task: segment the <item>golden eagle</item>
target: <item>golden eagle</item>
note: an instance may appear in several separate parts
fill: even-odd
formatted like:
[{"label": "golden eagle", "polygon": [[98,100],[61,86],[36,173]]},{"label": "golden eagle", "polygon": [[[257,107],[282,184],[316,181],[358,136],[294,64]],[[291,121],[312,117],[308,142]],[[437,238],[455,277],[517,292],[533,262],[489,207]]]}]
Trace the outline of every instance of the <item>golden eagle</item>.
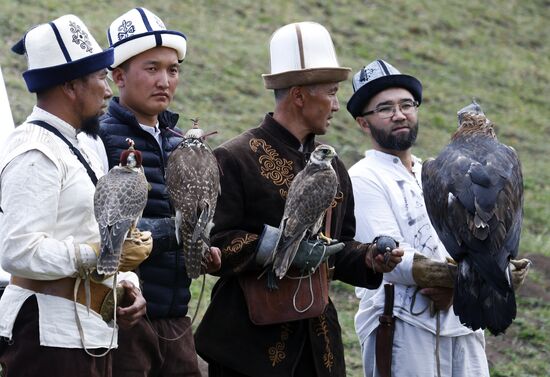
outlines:
[{"label": "golden eagle", "polygon": [[493,123],[487,119],[476,101],[458,112],[459,128],[452,137],[451,141],[436,158],[424,162],[422,173],[422,183],[425,203],[431,221],[445,247],[458,264],[457,276],[454,289],[454,311],[465,325],[475,330],[488,328],[492,334],[497,335],[504,332],[516,316],[516,303],[508,260],[517,257],[523,216],[523,182],[520,162],[514,149],[499,142],[494,131]]}]

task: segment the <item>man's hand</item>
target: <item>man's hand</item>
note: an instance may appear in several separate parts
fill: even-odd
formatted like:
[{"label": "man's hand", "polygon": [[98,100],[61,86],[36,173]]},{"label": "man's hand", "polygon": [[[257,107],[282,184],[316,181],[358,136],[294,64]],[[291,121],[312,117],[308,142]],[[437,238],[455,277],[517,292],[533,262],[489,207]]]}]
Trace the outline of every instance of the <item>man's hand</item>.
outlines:
[{"label": "man's hand", "polygon": [[383,253],[379,253],[375,243],[368,246],[368,250],[365,257],[365,262],[366,266],[376,272],[380,273],[384,273],[392,271],[402,260],[404,254],[404,250],[398,247],[394,249],[389,252]]},{"label": "man's hand", "polygon": [[152,239],[151,232],[145,231],[139,231],[138,229],[134,229],[131,234],[130,238],[125,240],[122,247],[122,254],[120,262],[119,271],[125,272],[134,270],[150,255],[152,248]]},{"label": "man's hand", "polygon": [[424,288],[419,291],[420,293],[425,295],[429,297],[433,303],[435,310],[448,310],[453,303],[453,288],[435,287],[429,288]]},{"label": "man's hand", "polygon": [[201,273],[213,273],[218,271],[221,267],[221,250],[216,247],[210,247],[207,253],[203,256],[201,263],[202,267],[201,268]]},{"label": "man's hand", "polygon": [[129,281],[123,280],[120,284],[124,289],[124,297],[117,309],[117,322],[120,327],[127,329],[132,327],[146,314],[146,302],[140,290]]}]

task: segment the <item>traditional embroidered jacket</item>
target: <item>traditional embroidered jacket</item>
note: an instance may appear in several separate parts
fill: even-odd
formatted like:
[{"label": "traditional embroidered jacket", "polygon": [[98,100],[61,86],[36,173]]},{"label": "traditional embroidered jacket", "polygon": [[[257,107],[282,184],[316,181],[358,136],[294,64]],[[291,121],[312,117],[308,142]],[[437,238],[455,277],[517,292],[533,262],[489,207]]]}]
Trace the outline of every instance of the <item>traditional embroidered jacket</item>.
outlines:
[{"label": "traditional embroidered jacket", "polygon": [[[292,376],[294,369],[304,352],[304,344],[310,344],[317,376],[345,376],[344,351],[335,306],[330,302],[324,314],[317,318],[274,325],[257,326],[250,321],[244,297],[238,281],[238,274],[259,270],[255,260],[257,242],[265,223],[278,228],[283,213],[286,195],[293,178],[304,168],[310,154],[316,146],[313,134],[302,147],[299,141],[268,114],[260,126],[250,130],[223,144],[214,151],[221,168],[221,195],[218,201],[212,234],[212,244],[222,249],[222,265],[221,276],[213,290],[211,303],[196,333],[196,347],[199,354],[208,361],[211,360],[244,374],[254,376]],[[334,278],[356,286],[378,288],[383,277],[366,268],[365,261],[366,245],[353,240],[355,232],[354,204],[350,179],[342,162],[335,158],[333,165],[339,178],[339,185],[332,213],[331,236],[346,243],[346,247],[330,259],[329,264],[334,267]]]}]

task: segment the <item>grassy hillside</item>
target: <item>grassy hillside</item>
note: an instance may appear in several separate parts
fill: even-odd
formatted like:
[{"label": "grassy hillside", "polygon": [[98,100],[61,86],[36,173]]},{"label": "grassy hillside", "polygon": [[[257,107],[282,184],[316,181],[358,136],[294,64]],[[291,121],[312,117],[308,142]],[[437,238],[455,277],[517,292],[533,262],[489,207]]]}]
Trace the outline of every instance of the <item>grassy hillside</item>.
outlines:
[{"label": "grassy hillside", "polygon": [[[424,84],[424,100],[420,110],[421,129],[416,154],[424,158],[435,155],[445,144],[456,127],[456,111],[475,97],[498,127],[500,140],[514,147],[518,152],[523,164],[526,194],[525,201],[525,224],[521,242],[521,253],[550,257],[550,155],[546,140],[550,135],[550,25],[550,0],[489,0],[481,2],[470,0],[411,0],[266,1],[258,0],[133,2],[127,1],[0,0],[0,60],[16,123],[20,123],[31,110],[35,98],[26,91],[20,75],[26,65],[23,58],[11,53],[9,49],[31,24],[48,21],[65,13],[74,13],[82,18],[103,46],[106,42],[105,31],[112,19],[136,5],[145,6],[160,16],[170,28],[181,30],[188,38],[188,55],[182,67],[183,76],[173,108],[182,114],[181,128],[191,125],[186,119],[199,116],[204,127],[220,131],[211,144],[216,145],[245,129],[256,125],[273,106],[272,93],[264,89],[260,74],[269,71],[268,40],[274,29],[289,22],[311,20],[324,24],[332,33],[341,65],[352,67],[354,72],[377,57],[385,59],[404,72],[418,77]],[[519,318],[525,313],[534,318],[542,318],[535,335],[515,338],[509,345],[523,344],[532,345],[533,352],[518,359],[502,357],[492,371],[494,376],[550,376],[549,368],[542,360],[550,356],[549,313],[548,305],[535,297],[520,307]],[[351,93],[350,81],[342,83],[339,95],[342,110],[335,115],[330,132],[322,140],[334,145],[348,166],[357,160],[369,145],[345,109],[345,104]],[[334,290],[344,327],[350,376],[360,376],[359,350],[353,331],[352,316],[357,305],[348,287],[337,285]],[[534,274],[535,281],[542,282],[544,277]],[[518,372],[528,365],[527,372]]]}]

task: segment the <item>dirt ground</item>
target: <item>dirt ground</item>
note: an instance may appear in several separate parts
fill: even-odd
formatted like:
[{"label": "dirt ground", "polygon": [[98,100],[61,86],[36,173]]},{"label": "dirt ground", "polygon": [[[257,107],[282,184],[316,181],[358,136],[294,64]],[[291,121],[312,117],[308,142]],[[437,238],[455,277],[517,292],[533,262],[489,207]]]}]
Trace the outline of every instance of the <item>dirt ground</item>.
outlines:
[{"label": "dirt ground", "polygon": [[[527,278],[524,284],[516,295],[517,297],[534,298],[541,300],[543,302],[550,302],[550,258],[540,255],[531,254],[524,256],[532,261],[531,269]],[[508,329],[505,334],[496,337],[488,335],[486,337],[486,351],[490,365],[494,365],[507,358],[505,351],[517,346],[518,326],[513,323]],[[522,311],[521,306],[518,306],[518,317],[529,319],[536,322],[536,318],[530,318],[530,311]],[[536,274],[537,279],[529,278]]]}]

